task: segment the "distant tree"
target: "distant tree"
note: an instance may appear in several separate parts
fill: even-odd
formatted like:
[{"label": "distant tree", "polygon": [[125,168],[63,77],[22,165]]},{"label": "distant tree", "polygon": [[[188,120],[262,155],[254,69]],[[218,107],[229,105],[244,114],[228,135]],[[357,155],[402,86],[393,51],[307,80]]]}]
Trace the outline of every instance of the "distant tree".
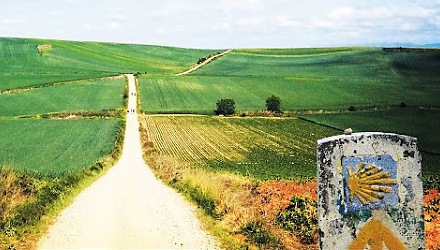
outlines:
[{"label": "distant tree", "polygon": [[355,110],[356,112],[356,107],[354,106],[350,106],[348,109],[348,111],[354,112]]},{"label": "distant tree", "polygon": [[275,113],[280,113],[281,111],[281,102],[280,97],[273,95],[266,99],[266,107],[268,111],[277,112]]},{"label": "distant tree", "polygon": [[215,111],[216,115],[231,115],[235,113],[235,101],[232,99],[222,99],[218,101],[217,100],[216,106],[217,104],[217,108]]}]

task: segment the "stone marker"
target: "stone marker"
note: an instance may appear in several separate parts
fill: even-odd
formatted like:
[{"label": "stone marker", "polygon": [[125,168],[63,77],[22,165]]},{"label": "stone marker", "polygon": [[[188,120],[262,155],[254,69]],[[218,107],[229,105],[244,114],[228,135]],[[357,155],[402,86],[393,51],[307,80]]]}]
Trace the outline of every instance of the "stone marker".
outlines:
[{"label": "stone marker", "polygon": [[318,141],[318,203],[320,248],[333,250],[358,249],[368,249],[375,250],[388,249],[392,250],[407,249],[425,249],[424,223],[423,212],[423,193],[421,175],[421,156],[418,151],[416,138],[394,134],[380,133],[354,133],[350,135],[344,135],[327,138]]}]

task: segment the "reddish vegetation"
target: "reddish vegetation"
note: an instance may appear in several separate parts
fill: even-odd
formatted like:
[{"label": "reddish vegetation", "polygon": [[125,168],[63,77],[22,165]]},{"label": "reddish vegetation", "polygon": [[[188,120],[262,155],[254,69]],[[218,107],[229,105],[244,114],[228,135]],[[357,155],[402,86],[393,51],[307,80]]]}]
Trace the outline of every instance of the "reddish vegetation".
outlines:
[{"label": "reddish vegetation", "polygon": [[439,190],[432,189],[425,192],[424,198],[425,212],[424,210],[425,222],[426,247],[429,250],[440,249],[440,195]]},{"label": "reddish vegetation", "polygon": [[254,191],[253,200],[253,205],[261,216],[262,221],[266,221],[265,226],[270,227],[270,231],[276,235],[280,240],[282,246],[286,249],[317,249],[317,244],[307,245],[303,245],[297,237],[279,227],[274,225],[275,218],[277,214],[288,207],[293,196],[309,197],[317,201],[317,183],[315,182],[301,183],[289,180],[282,180],[280,181],[269,181],[261,183]]},{"label": "reddish vegetation", "polygon": [[255,203],[260,209],[263,214],[272,218],[280,211],[286,208],[290,203],[291,198],[295,196],[309,197],[317,201],[317,182],[299,183],[295,181],[287,180],[283,180],[281,181],[270,181],[260,184],[256,190],[256,194],[257,194]]},{"label": "reddish vegetation", "polygon": [[[290,201],[293,196],[307,196],[317,201],[317,182],[300,183],[293,181],[283,180],[281,181],[270,181],[261,183],[255,191],[255,196],[254,204],[258,207],[261,214],[268,220],[273,220],[277,213],[284,209],[289,205]],[[425,219],[426,249],[431,250],[440,249],[440,194],[439,190],[427,190],[424,195],[424,203],[425,209],[424,213]]]}]

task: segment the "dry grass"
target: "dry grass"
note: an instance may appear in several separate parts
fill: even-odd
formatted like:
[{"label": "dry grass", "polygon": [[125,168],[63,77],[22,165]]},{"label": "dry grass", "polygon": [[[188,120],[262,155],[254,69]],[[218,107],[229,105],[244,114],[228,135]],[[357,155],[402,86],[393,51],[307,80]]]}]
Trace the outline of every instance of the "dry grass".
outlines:
[{"label": "dry grass", "polygon": [[6,248],[16,249],[13,247],[20,245],[20,249],[30,249],[27,244],[22,241],[20,237],[17,237],[16,232],[17,229],[10,225],[12,220],[15,215],[14,212],[15,208],[35,201],[39,189],[41,188],[42,182],[25,174],[19,173],[6,167],[2,167],[0,170],[0,227],[1,231],[0,238],[0,249]]},{"label": "dry grass", "polygon": [[14,208],[32,198],[35,192],[36,188],[36,180],[30,177],[28,177],[22,174],[19,174],[14,171],[4,167],[0,169],[0,221],[5,221],[9,217]]},{"label": "dry grass", "polygon": [[[213,200],[215,204],[215,209],[214,213],[220,216],[214,219],[212,217],[201,215],[206,227],[222,241],[223,247],[230,249],[234,249],[246,243],[244,238],[236,235],[244,223],[254,218],[257,213],[257,208],[251,206],[251,193],[253,182],[244,178],[225,173],[215,173],[207,171],[203,169],[194,168],[185,163],[179,162],[168,156],[161,155],[150,151],[146,156],[149,166],[154,170],[155,174],[165,182],[175,187],[179,184],[188,187],[195,189],[203,196]],[[187,190],[179,190],[184,192]]]},{"label": "dry grass", "polygon": [[[145,159],[158,177],[167,183],[184,193],[196,192],[205,199],[212,199],[215,204],[215,210],[212,214],[219,215],[214,218],[204,215],[200,216],[210,232],[219,238],[223,247],[227,249],[234,249],[245,247],[252,249],[307,249],[316,248],[316,245],[304,245],[292,234],[282,229],[274,223],[276,214],[289,205],[291,197],[297,195],[316,198],[316,183],[300,183],[293,181],[274,181],[262,182],[251,178],[220,171],[210,171],[202,167],[194,165],[193,159],[188,161],[181,157],[177,157],[168,149],[159,144],[152,143],[152,138],[164,140],[172,140],[174,135],[160,134],[152,134],[157,130],[148,130],[148,119],[140,119],[141,125],[140,129]],[[250,223],[258,224],[261,229],[269,235],[275,236],[277,242],[270,245],[259,245],[248,238],[243,234],[243,228]],[[189,195],[201,207],[200,201]]]}]

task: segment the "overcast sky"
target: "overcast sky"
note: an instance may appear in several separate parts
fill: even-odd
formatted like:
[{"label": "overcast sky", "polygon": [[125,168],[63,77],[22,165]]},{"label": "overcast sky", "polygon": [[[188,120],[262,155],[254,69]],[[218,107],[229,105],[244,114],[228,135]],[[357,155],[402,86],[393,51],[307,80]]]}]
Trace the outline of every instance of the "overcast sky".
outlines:
[{"label": "overcast sky", "polygon": [[323,46],[368,45],[383,43],[403,43],[426,44],[440,42],[440,0],[276,0],[121,0],[0,0],[0,37],[29,37],[71,40],[104,41],[131,43],[165,45],[196,48],[281,47],[312,47]]}]

